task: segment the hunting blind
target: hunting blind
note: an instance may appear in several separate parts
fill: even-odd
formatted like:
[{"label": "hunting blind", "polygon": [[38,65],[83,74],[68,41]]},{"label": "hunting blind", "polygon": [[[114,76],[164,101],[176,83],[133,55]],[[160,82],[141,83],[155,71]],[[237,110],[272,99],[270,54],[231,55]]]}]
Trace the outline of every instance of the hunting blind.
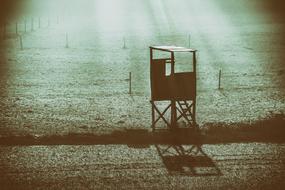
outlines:
[{"label": "hunting blind", "polygon": [[[183,120],[187,127],[196,127],[196,58],[196,50],[187,48],[172,46],[150,46],[150,70],[151,92],[152,116],[152,127],[153,131],[156,129],[158,121],[162,120],[167,127],[171,129],[175,129],[179,127],[178,123],[181,120]],[[188,61],[192,66],[192,72],[175,72],[175,63],[175,56],[179,53],[188,53],[192,54],[192,59]],[[168,57],[164,58],[156,58],[154,54],[162,52],[167,53]],[[162,101],[167,102],[163,108],[161,111],[157,104]],[[170,75],[167,74],[167,68],[170,64]],[[165,115],[170,110],[170,116]]]}]

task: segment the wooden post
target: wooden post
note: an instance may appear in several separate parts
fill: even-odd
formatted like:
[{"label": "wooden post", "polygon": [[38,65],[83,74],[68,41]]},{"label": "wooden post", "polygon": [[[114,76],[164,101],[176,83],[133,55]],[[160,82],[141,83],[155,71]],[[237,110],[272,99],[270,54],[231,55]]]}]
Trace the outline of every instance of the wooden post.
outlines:
[{"label": "wooden post", "polygon": [[18,21],[17,23],[16,21],[15,30],[16,35],[18,35]]},{"label": "wooden post", "polygon": [[154,49],[150,48],[150,73],[151,89],[151,101],[152,107],[151,105],[152,109],[151,107],[152,115],[152,126],[151,124],[153,133],[155,130],[155,122],[154,124],[155,120],[155,112],[153,102],[154,104],[153,99],[153,90],[152,79],[153,81],[152,74],[152,68],[153,54],[153,50]]},{"label": "wooden post", "polygon": [[[171,99],[171,128],[174,129],[177,127],[176,121],[177,119],[176,102],[176,100],[175,99]],[[171,52],[171,71],[170,80],[173,80],[174,78],[175,69],[174,65],[175,63],[174,56],[174,52]]]},{"label": "wooden post", "polygon": [[196,124],[196,104],[197,88],[197,54],[195,50],[193,53],[193,70],[195,78],[194,85],[195,83],[195,92],[193,100],[193,122],[195,126],[194,127],[198,126]]},{"label": "wooden post", "polygon": [[25,17],[24,24],[24,31],[27,32],[27,19]]},{"label": "wooden post", "polygon": [[150,79],[151,85],[150,83],[151,87],[151,99],[153,102],[153,95],[152,97],[153,93],[153,82],[152,84],[153,80],[152,73],[152,69],[153,55],[154,57],[153,52],[153,50],[150,46]]},{"label": "wooden post", "polygon": [[131,96],[132,92],[132,74],[133,73],[129,72],[129,93]]},{"label": "wooden post", "polygon": [[34,18],[31,18],[31,31],[34,31]]},{"label": "wooden post", "polygon": [[124,36],[123,41],[123,49],[126,49],[126,41]]},{"label": "wooden post", "polygon": [[20,45],[21,50],[23,50],[23,44],[22,37],[23,36],[19,35],[19,39]]},{"label": "wooden post", "polygon": [[221,87],[221,75],[222,73],[220,69],[219,71],[219,75],[218,88],[220,91]]},{"label": "wooden post", "polygon": [[188,48],[190,48],[191,42],[191,35],[189,33],[188,38]]},{"label": "wooden post", "polygon": [[39,17],[38,20],[38,28],[41,28],[41,17]]},{"label": "wooden post", "polygon": [[66,46],[64,47],[69,48],[69,42],[68,37],[68,33],[66,33]]}]

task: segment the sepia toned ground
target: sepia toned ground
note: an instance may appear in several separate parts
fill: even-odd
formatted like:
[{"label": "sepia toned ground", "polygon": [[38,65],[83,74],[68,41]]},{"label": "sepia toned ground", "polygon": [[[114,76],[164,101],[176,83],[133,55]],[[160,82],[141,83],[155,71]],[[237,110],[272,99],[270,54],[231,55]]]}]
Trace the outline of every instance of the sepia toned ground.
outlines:
[{"label": "sepia toned ground", "polygon": [[[117,145],[67,146],[63,145],[59,146],[55,146],[1,147],[1,189],[117,189],[283,189],[284,185],[284,154],[278,154],[285,151],[285,146],[283,145],[256,143],[248,144],[204,145],[202,148],[208,157],[201,156],[195,160],[188,159],[188,163],[175,161],[173,156],[159,157],[158,150],[167,148],[161,145],[138,148],[129,147],[125,145]],[[190,148],[188,144],[183,148]]]},{"label": "sepia toned ground", "polygon": [[[31,15],[21,15],[8,23],[2,40],[0,72],[0,161],[1,177],[0,182],[4,189],[59,188],[101,189],[105,188],[140,189],[268,189],[272,186],[282,189],[284,185],[284,129],[285,94],[284,39],[284,21],[265,9],[266,5],[257,1],[226,2],[221,0],[200,2],[196,1],[154,1],[121,1],[112,8],[108,4],[116,2],[109,0],[104,3],[94,0],[95,11],[90,15],[74,12],[70,2],[63,14],[55,15],[34,13],[34,25],[32,30]],[[150,137],[151,114],[149,76],[149,45],[173,45],[190,47],[198,50],[197,121],[202,132],[203,140],[183,143],[175,143],[171,149],[173,154],[163,150],[174,141],[168,139],[158,143]],[[181,71],[188,68],[183,56],[181,65],[177,58],[177,69]],[[222,73],[222,89],[218,90],[218,75],[220,69]],[[129,94],[129,72],[132,72],[132,95]],[[18,22],[18,35],[15,34],[15,22]],[[24,18],[28,18],[26,33]],[[194,145],[194,150],[184,155]],[[41,16],[40,27],[37,17]],[[22,39],[22,49],[19,34]],[[129,140],[123,140],[126,136]]]}]

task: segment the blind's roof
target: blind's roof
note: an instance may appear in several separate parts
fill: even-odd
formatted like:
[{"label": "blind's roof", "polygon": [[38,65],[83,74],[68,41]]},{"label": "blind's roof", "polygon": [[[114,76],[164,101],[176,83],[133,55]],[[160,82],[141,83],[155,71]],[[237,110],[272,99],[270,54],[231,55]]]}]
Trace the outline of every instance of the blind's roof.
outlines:
[{"label": "blind's roof", "polygon": [[150,46],[150,48],[163,51],[172,52],[195,52],[198,50],[187,48],[175,46]]}]

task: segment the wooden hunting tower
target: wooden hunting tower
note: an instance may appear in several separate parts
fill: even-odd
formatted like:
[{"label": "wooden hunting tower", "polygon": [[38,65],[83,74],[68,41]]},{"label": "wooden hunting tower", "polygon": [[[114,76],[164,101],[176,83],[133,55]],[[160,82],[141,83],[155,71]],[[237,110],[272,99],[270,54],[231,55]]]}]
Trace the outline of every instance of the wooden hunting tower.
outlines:
[{"label": "wooden hunting tower", "polygon": [[[152,116],[152,129],[155,130],[156,129],[156,125],[159,120],[162,120],[167,127],[171,129],[175,129],[179,127],[178,122],[183,119],[186,124],[186,127],[196,127],[196,50],[187,48],[172,46],[150,46],[150,70],[151,92]],[[175,55],[178,53],[192,53],[192,60],[189,60],[192,65],[192,72],[183,72],[175,73]],[[157,51],[161,51],[169,53],[169,57],[165,58],[155,58],[155,54]],[[157,103],[162,101],[167,102],[162,111],[159,110]],[[166,73],[167,64],[170,64],[170,73],[168,76]],[[167,119],[166,113],[170,109],[170,115]]]}]

